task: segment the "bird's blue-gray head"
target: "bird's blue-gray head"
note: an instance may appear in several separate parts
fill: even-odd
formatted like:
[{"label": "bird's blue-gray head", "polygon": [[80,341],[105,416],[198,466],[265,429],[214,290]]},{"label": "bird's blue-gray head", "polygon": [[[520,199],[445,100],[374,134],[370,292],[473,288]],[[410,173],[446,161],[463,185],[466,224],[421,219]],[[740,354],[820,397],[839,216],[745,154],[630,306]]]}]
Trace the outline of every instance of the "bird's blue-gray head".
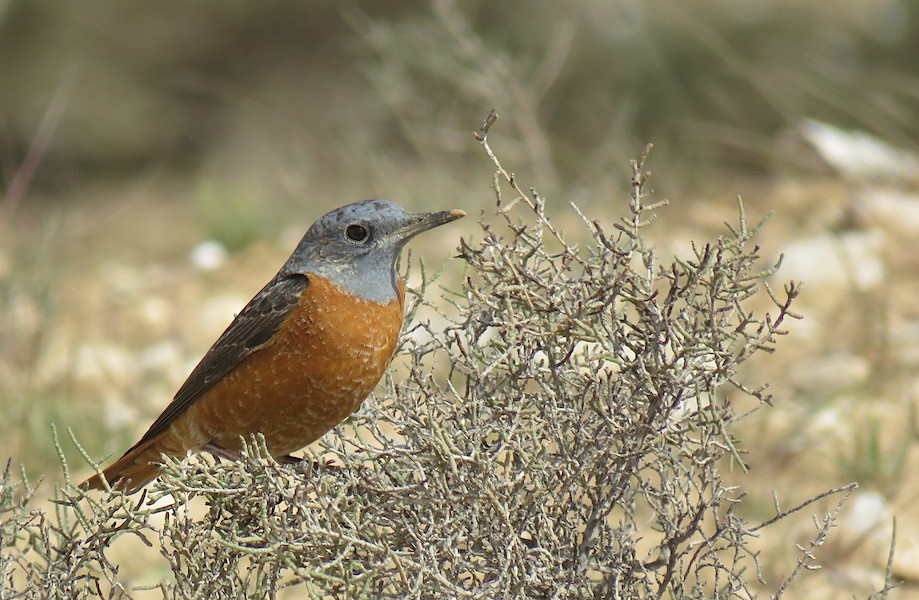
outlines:
[{"label": "bird's blue-gray head", "polygon": [[427,213],[410,213],[394,203],[379,198],[347,205],[327,213],[311,226],[284,267],[282,273],[314,273],[331,281],[358,298],[380,302],[389,302],[397,297],[395,262],[404,245],[417,234],[465,216],[464,211],[456,210]]}]

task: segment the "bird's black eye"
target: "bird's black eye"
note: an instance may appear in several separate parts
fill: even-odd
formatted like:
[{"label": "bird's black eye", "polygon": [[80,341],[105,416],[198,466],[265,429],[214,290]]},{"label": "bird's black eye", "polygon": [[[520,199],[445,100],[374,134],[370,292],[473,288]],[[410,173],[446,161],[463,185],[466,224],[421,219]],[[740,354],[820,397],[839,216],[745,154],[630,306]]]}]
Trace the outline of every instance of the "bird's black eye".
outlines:
[{"label": "bird's black eye", "polygon": [[366,240],[368,236],[368,232],[362,225],[352,224],[347,227],[345,232],[348,239],[357,242],[362,242]]}]

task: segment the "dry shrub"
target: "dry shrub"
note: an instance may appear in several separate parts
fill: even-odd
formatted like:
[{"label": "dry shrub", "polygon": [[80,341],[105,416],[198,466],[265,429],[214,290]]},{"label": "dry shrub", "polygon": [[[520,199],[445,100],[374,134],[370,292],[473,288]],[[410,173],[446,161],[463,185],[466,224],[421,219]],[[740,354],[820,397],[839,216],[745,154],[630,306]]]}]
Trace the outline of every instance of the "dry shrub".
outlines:
[{"label": "dry shrub", "polygon": [[[749,598],[766,588],[779,597],[799,571],[816,566],[813,551],[825,538],[853,484],[826,492],[764,523],[749,523],[737,513],[745,492],[723,482],[722,469],[743,467],[743,453],[730,433],[740,399],[752,397],[754,407],[770,401],[764,390],[738,381],[737,367],[755,355],[771,351],[799,287],[789,283],[780,296],[768,287],[753,238],[759,226],[747,225],[741,202],[739,224],[715,241],[695,244],[692,256],[660,265],[646,237],[656,205],[647,205],[643,159],[634,163],[629,217],[611,227],[584,219],[594,241],[581,247],[568,243],[546,215],[544,201],[534,192],[525,195],[493,155],[485,139],[493,117],[477,136],[496,168],[497,214],[483,219],[481,241],[463,241],[459,251],[468,275],[438,319],[416,322],[400,349],[406,373],[390,380],[387,390],[331,435],[295,469],[274,463],[256,438],[242,462],[168,461],[163,476],[139,497],[85,495],[69,486],[60,491],[56,515],[30,507],[29,485],[8,472],[0,485],[0,532],[3,540],[1,597],[130,598],[132,593],[105,552],[115,538],[134,535],[159,548],[174,576],[160,585],[166,598],[275,598],[283,588],[295,586],[295,598]],[[831,493],[839,500],[817,524],[810,547],[799,547],[799,566],[783,582],[763,582],[751,538],[768,525]],[[751,310],[751,298],[765,292],[776,305],[770,315]],[[413,296],[412,313],[432,310],[419,293]],[[201,515],[188,508],[194,499],[206,508]],[[500,190],[514,191],[508,202]]]}]

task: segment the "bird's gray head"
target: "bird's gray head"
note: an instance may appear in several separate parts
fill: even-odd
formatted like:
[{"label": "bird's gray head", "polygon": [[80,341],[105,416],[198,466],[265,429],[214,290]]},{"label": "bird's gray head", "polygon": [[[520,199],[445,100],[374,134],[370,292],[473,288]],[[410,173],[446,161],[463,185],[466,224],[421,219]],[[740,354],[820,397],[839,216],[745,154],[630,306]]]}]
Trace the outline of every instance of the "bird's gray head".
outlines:
[{"label": "bird's gray head", "polygon": [[314,273],[331,281],[358,298],[380,302],[389,302],[397,297],[395,262],[404,245],[417,234],[465,216],[463,211],[457,210],[428,213],[410,213],[394,203],[379,198],[347,205],[329,212],[316,221],[309,229],[284,267],[282,273]]}]

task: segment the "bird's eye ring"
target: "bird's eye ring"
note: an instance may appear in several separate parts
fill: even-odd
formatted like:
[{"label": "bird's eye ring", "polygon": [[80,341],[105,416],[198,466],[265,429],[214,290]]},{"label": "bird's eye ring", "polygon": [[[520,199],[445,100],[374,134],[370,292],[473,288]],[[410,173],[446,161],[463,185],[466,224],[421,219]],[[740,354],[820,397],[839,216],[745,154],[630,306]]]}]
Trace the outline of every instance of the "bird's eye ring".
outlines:
[{"label": "bird's eye ring", "polygon": [[352,224],[347,227],[345,231],[346,237],[350,240],[356,242],[364,242],[368,237],[368,232],[362,225]]}]

